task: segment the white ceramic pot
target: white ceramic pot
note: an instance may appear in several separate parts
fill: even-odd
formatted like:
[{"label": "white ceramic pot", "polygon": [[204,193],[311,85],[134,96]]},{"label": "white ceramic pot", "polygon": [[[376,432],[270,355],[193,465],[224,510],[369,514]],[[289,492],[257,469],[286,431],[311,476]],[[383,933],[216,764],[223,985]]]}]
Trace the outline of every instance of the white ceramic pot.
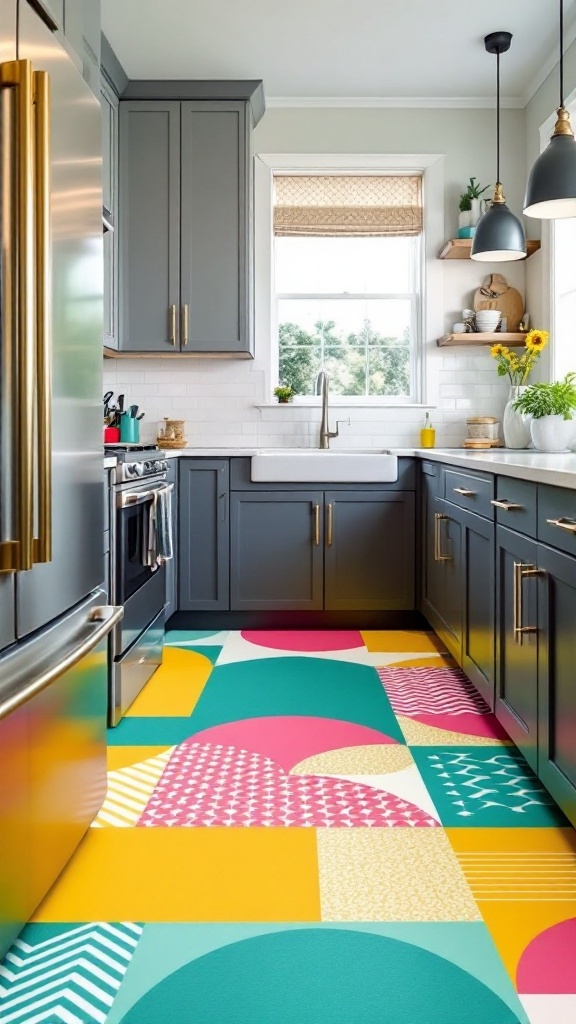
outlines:
[{"label": "white ceramic pot", "polygon": [[520,395],[527,389],[528,385],[511,385],[509,397],[503,416],[502,424],[505,448],[524,449],[528,447],[531,439],[530,424],[532,419],[531,415],[521,413],[513,408],[513,404]]},{"label": "white ceramic pot", "polygon": [[471,199],[470,222],[470,226],[475,226],[482,215],[481,200],[479,199]]},{"label": "white ceramic pot", "polygon": [[458,227],[462,228],[471,227],[471,211],[460,211],[458,215]]},{"label": "white ceramic pot", "polygon": [[530,431],[535,448],[539,451],[554,453],[568,452],[573,433],[574,425],[572,420],[566,420],[560,415],[549,415],[536,419],[532,419],[530,426]]}]

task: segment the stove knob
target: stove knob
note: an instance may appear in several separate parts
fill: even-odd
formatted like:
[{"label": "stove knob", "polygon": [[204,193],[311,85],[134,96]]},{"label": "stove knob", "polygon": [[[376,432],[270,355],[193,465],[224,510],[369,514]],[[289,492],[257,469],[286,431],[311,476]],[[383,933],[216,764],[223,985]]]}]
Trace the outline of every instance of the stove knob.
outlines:
[{"label": "stove knob", "polygon": [[138,463],[133,465],[133,473],[138,476],[142,476],[143,474],[143,467],[141,463]]},{"label": "stove knob", "polygon": [[160,460],[160,467],[161,471],[167,471],[168,469],[168,462],[165,460]]}]

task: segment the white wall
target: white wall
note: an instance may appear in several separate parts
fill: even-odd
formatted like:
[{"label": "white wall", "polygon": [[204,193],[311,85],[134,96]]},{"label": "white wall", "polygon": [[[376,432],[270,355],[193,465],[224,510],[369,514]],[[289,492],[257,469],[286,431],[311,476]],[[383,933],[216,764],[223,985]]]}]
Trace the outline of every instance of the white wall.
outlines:
[{"label": "white wall", "polygon": [[[288,407],[257,408],[258,404],[269,401],[268,378],[270,330],[265,316],[257,316],[255,361],[161,359],[105,360],[105,387],[126,394],[126,404],[137,403],[147,412],[141,426],[143,439],[154,439],[158,420],[165,416],[185,419],[190,446],[317,445],[319,409]],[[458,197],[472,174],[484,184],[494,184],[495,118],[494,110],[298,109],[269,109],[254,132],[254,153],[363,153],[445,153],[445,237],[454,237],[457,224]],[[491,270],[503,271],[502,265],[483,268],[469,261],[435,261],[430,275],[438,308],[443,311],[430,337],[425,338],[427,401],[432,404],[438,445],[459,445],[466,433],[465,420],[468,415],[502,415],[508,388],[498,381],[488,349],[437,349],[436,338],[451,327],[462,309],[471,305],[474,291]],[[415,445],[424,414],[420,409],[338,407],[339,417],[350,415],[351,425],[332,446],[387,445]],[[525,153],[524,149],[525,111],[505,109],[502,113],[502,176],[509,206],[519,215],[525,183]],[[510,283],[524,293],[526,265],[510,263],[503,270]],[[268,269],[257,265],[256,274],[260,289],[264,287]]]}]

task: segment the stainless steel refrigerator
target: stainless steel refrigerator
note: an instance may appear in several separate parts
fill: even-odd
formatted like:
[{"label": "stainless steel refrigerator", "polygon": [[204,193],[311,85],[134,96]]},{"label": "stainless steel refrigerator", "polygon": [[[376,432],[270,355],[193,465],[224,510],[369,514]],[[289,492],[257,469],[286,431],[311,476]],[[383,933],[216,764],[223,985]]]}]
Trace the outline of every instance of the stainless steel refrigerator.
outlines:
[{"label": "stainless steel refrigerator", "polygon": [[57,38],[53,22],[27,0],[2,0],[0,7],[0,821],[0,953],[10,944],[70,857],[104,798],[106,784],[105,733],[107,706],[107,636],[123,611],[106,606],[102,585],[103,488],[101,399],[102,369],[102,222],[100,106]]}]

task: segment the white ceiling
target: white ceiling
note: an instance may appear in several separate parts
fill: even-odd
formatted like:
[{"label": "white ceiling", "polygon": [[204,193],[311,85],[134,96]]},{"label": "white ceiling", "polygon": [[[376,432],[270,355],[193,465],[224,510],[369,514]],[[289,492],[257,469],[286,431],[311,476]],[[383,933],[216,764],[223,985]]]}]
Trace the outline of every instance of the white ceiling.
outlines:
[{"label": "white ceiling", "polygon": [[[263,78],[266,97],[379,98],[431,97],[466,99],[494,97],[495,58],[486,53],[482,39],[488,32],[504,29],[514,33],[511,50],[502,59],[502,94],[523,105],[552,68],[557,48],[558,0],[424,0],[246,0],[102,0],[103,30],[130,78],[185,79]],[[576,36],[576,0],[564,0],[567,43]]]}]

